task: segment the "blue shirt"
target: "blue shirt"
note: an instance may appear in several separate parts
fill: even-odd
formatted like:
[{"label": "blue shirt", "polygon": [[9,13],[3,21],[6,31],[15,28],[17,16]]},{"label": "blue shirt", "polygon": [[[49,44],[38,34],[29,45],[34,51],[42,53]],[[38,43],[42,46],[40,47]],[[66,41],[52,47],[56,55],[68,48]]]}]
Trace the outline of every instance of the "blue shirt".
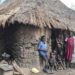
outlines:
[{"label": "blue shirt", "polygon": [[39,50],[44,50],[45,52],[47,48],[47,44],[42,41],[40,41],[38,47]]}]

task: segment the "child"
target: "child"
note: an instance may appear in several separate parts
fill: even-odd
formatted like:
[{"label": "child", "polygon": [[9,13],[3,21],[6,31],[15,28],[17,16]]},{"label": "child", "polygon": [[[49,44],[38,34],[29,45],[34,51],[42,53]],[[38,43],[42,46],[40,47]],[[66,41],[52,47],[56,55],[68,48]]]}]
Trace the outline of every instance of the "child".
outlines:
[{"label": "child", "polygon": [[57,70],[56,61],[56,53],[55,52],[51,52],[49,58],[49,63],[51,71],[53,72],[54,69]]},{"label": "child", "polygon": [[57,55],[57,60],[56,58],[58,69],[60,68],[65,69],[63,62],[60,56],[61,55]]}]

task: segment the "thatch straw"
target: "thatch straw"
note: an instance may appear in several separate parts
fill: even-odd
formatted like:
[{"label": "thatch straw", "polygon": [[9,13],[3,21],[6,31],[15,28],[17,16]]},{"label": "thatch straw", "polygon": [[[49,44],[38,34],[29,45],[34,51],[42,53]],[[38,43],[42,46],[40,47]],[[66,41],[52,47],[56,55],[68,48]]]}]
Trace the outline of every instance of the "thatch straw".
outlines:
[{"label": "thatch straw", "polygon": [[[75,18],[75,12],[72,10],[71,10],[68,8],[58,0],[20,0],[20,3],[17,3],[18,0],[12,0],[15,2],[12,2],[16,4],[15,5],[14,4],[8,13],[8,10],[6,15],[5,13],[4,13],[0,15],[0,23],[5,24],[6,21],[8,21],[8,23],[11,22],[13,23],[15,20],[19,22],[21,22],[25,24],[26,26],[26,23],[30,25],[32,25],[40,27],[47,27],[51,28],[51,24],[54,28],[67,29],[67,26],[70,30],[75,31],[75,25],[74,27],[75,21],[74,22]],[[7,13],[8,14],[10,14],[8,17]],[[5,10],[8,9],[7,7]],[[10,12],[13,11],[12,13]],[[17,4],[19,5],[16,5]],[[17,11],[14,11],[15,10]]]}]

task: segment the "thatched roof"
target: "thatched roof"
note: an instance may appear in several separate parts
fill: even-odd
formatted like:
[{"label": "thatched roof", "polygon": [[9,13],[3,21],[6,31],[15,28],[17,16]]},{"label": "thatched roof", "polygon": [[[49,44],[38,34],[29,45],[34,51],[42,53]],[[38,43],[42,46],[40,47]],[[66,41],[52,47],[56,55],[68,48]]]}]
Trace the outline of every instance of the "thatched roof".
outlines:
[{"label": "thatched roof", "polygon": [[20,0],[6,0],[6,2],[0,5],[0,25],[5,26],[6,21],[17,12],[20,8],[17,6],[20,4]]},{"label": "thatched roof", "polygon": [[[6,8],[4,5],[3,7],[5,8],[0,8],[1,12],[0,10],[0,23],[2,23],[4,25],[7,20],[10,24],[11,21],[13,23],[15,21],[21,22],[25,24],[25,26],[28,22],[29,25],[32,25],[40,27],[47,27],[51,28],[52,25],[55,29],[56,28],[67,29],[68,28],[73,31],[75,31],[74,28],[75,28],[74,23],[75,25],[75,19],[74,15],[75,17],[75,12],[72,10],[71,10],[68,8],[58,0],[9,0],[6,4]],[[11,6],[10,4],[11,2]]]}]

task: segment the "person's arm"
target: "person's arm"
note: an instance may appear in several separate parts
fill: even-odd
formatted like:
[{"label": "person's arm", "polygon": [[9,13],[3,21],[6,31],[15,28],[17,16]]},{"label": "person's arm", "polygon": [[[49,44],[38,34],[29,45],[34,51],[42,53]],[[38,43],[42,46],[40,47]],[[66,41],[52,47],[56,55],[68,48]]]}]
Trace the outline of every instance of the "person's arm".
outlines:
[{"label": "person's arm", "polygon": [[42,49],[41,48],[41,42],[39,42],[38,46],[38,50]]}]

